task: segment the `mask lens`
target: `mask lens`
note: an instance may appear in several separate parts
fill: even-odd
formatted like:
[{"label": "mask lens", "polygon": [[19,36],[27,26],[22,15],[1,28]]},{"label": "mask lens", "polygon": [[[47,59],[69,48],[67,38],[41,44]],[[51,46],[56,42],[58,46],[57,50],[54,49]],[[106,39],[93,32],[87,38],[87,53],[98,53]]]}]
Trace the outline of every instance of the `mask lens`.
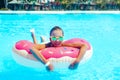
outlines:
[{"label": "mask lens", "polygon": [[56,41],[58,39],[55,37],[50,38],[54,41]]},{"label": "mask lens", "polygon": [[63,41],[63,37],[59,37],[59,41]]},{"label": "mask lens", "polygon": [[60,40],[58,41],[63,41],[63,37],[57,37],[59,38],[55,37],[52,37],[51,40],[53,41]]}]

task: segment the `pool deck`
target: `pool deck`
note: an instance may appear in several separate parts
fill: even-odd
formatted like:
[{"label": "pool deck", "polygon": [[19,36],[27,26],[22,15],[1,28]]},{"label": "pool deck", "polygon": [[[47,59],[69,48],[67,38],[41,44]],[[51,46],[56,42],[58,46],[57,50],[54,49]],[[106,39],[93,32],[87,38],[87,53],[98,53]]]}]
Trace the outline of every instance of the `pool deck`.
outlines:
[{"label": "pool deck", "polygon": [[90,13],[94,14],[92,13],[97,14],[103,14],[101,13],[105,14],[103,13],[110,14],[120,14],[120,11],[0,11],[0,14],[12,14],[10,13],[19,14],[63,14],[76,13],[87,13],[92,14]]}]

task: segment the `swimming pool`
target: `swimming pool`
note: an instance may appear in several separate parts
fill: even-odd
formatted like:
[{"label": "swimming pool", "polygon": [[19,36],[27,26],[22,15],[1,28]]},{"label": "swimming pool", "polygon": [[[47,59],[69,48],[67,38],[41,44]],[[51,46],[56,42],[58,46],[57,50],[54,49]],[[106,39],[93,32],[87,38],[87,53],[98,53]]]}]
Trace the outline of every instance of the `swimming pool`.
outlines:
[{"label": "swimming pool", "polygon": [[[0,15],[0,41],[1,45],[0,52],[0,79],[3,80],[10,80],[8,79],[15,80],[39,80],[37,79],[44,80],[94,80],[119,80],[120,78],[120,47],[119,49],[120,43],[120,37],[119,33],[120,29],[119,23],[120,25],[120,13],[116,14],[112,13],[85,13],[87,12],[81,13],[46,13],[48,14],[40,13],[29,13],[31,12],[25,13],[18,13],[20,12],[15,13],[1,12]],[[79,68],[75,70],[64,69],[56,70],[52,72],[48,72],[44,69],[39,69],[31,68],[20,65],[15,62],[12,56],[12,48],[15,43],[19,40],[25,39],[28,40],[32,41],[32,39],[29,30],[33,27],[36,31],[36,36],[38,41],[41,35],[48,37],[50,29],[56,25],[60,26],[64,30],[65,34],[65,39],[69,39],[75,37],[83,38],[89,41],[92,45],[94,50],[92,58],[87,62],[83,64],[80,64]]]}]

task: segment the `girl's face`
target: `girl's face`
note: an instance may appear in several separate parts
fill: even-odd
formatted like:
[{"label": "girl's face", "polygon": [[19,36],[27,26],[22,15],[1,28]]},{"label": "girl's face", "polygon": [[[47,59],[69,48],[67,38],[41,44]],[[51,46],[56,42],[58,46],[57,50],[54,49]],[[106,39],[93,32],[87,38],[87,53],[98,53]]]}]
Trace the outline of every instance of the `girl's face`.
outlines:
[{"label": "girl's face", "polygon": [[63,40],[63,36],[62,31],[58,29],[59,30],[55,30],[51,33],[50,40],[52,44],[52,45],[56,47],[61,46],[61,44]]}]

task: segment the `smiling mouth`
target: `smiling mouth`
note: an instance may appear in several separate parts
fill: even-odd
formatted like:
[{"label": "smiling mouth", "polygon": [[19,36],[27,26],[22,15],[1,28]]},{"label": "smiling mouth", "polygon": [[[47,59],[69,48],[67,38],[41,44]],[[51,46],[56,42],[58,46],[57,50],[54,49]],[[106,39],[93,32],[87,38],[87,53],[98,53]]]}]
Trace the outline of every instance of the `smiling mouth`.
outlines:
[{"label": "smiling mouth", "polygon": [[59,42],[56,42],[55,41],[54,46],[58,46],[62,43]]}]

